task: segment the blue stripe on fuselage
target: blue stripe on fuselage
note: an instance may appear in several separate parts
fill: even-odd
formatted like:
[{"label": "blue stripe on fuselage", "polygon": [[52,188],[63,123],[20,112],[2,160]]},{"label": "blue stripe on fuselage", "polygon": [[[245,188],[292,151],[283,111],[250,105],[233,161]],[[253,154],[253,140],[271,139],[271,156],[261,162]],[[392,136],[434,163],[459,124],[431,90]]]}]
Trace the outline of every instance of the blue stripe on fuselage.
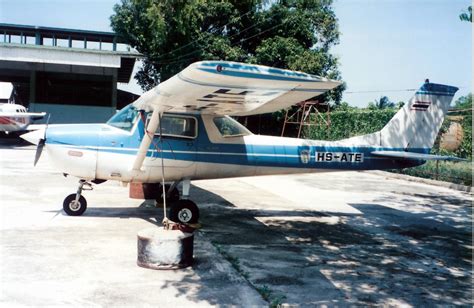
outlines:
[{"label": "blue stripe on fuselage", "polygon": [[[167,159],[236,165],[278,167],[287,168],[344,169],[355,170],[382,169],[408,167],[407,162],[374,156],[369,153],[376,151],[403,151],[403,149],[378,147],[364,147],[316,146],[303,145],[298,146],[214,143],[210,142],[201,117],[197,115],[192,115],[198,119],[198,136],[195,140],[166,137],[163,144],[158,144],[158,137],[147,152],[149,157],[161,157],[161,152],[156,149],[163,149],[163,157]],[[94,150],[101,152],[122,154],[136,156],[143,134],[143,125],[140,121],[133,134],[112,128],[104,124],[98,125],[80,125],[64,126],[57,130],[53,127],[48,129],[47,144],[55,144],[70,147]],[[318,152],[343,153],[360,153],[364,155],[363,162],[346,162],[332,161],[318,162],[315,158]],[[301,151],[309,151],[310,160],[307,164],[302,162]],[[424,153],[429,153],[429,149],[410,149],[411,152]],[[422,161],[410,162],[410,166],[421,164]]]}]

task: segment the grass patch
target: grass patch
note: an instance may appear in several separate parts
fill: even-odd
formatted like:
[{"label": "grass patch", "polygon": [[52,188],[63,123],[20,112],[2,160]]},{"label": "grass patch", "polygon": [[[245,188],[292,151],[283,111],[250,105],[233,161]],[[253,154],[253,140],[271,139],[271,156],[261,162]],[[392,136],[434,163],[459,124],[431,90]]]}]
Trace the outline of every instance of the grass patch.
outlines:
[{"label": "grass patch", "polygon": [[268,287],[267,285],[263,285],[263,286],[256,287],[257,292],[261,295],[263,299],[269,303],[269,307],[274,308],[279,307],[283,304],[283,300],[287,297],[283,295],[275,295],[275,292]]},{"label": "grass patch", "polygon": [[229,254],[223,247],[216,243],[212,242],[213,245],[216,249],[232,266],[237,272],[247,280],[248,280],[249,276],[249,274],[242,269],[240,265],[240,260],[236,257]]},{"label": "grass patch", "polygon": [[399,170],[388,170],[391,172],[409,175],[424,178],[460,184],[468,186],[472,186],[472,161],[464,162],[446,162],[442,161],[438,162],[438,166],[436,161],[429,161],[421,166]]}]

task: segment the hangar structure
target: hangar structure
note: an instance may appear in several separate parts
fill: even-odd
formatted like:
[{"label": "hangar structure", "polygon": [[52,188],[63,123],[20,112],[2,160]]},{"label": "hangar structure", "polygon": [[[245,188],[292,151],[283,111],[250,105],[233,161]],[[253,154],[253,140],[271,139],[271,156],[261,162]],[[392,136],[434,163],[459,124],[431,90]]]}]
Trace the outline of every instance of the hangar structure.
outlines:
[{"label": "hangar structure", "polygon": [[30,111],[37,112],[44,111],[51,114],[50,123],[82,123],[103,122],[123,106],[136,99],[138,95],[118,90],[117,83],[129,83],[136,60],[142,56],[127,46],[121,38],[114,33],[84,30],[80,30],[35,26],[5,24],[0,22],[0,81],[13,83],[13,94],[15,102],[28,107]]}]

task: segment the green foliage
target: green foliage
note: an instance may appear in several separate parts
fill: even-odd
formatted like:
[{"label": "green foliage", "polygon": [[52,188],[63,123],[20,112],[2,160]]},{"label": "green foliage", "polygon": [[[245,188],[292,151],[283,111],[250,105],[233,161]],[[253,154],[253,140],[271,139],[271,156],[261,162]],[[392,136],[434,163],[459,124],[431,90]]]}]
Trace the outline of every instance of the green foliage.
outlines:
[{"label": "green foliage", "polygon": [[412,168],[408,168],[401,170],[389,170],[392,172],[399,173],[425,178],[432,179],[454,183],[468,186],[472,186],[472,162],[449,162],[439,161],[438,163],[435,161],[428,161],[423,165]]},{"label": "green foliage", "polygon": [[[464,135],[463,140],[460,147],[455,151],[452,154],[456,156],[472,160],[472,154],[473,148],[472,137],[473,133],[472,128],[472,94],[468,94],[467,96],[460,97],[454,104],[454,108],[461,111],[449,113],[454,116],[458,115],[462,116],[462,120],[459,122],[463,129]],[[448,117],[445,122],[448,127],[452,121]]]},{"label": "green foliage", "polygon": [[274,291],[270,289],[267,285],[263,285],[263,286],[256,287],[257,292],[261,295],[264,300],[270,303],[268,307],[279,307],[283,304],[283,300],[286,299],[286,296],[281,294],[277,295],[276,295]]},{"label": "green foliage", "polygon": [[[468,95],[460,97],[455,101],[454,106],[455,109],[472,109],[472,93],[469,93]],[[472,117],[472,114],[471,115]]]},{"label": "green foliage", "polygon": [[[431,153],[446,155],[452,155],[463,158],[467,159],[472,160],[472,93],[467,95],[459,98],[454,104],[454,108],[445,119],[443,123]],[[441,135],[448,131],[450,126],[453,121],[458,122],[462,127],[464,136],[462,142],[460,146],[457,150],[453,151],[448,151],[440,149],[439,145],[440,143]],[[461,120],[457,119],[453,120],[453,115],[455,119],[461,117]]]},{"label": "green foliage", "polygon": [[[174,0],[122,0],[120,4],[115,5],[111,21],[112,28],[133,47],[146,56],[142,69],[137,73],[136,78],[143,89],[147,90],[174,75],[193,62],[201,60],[225,60],[264,64],[270,66],[302,71],[334,79],[340,79],[337,60],[329,51],[330,47],[338,43],[339,35],[337,20],[332,7],[333,0],[282,0],[276,1],[254,0],[192,0],[188,1]],[[325,95],[338,102],[342,96],[343,86]]]},{"label": "green foliage", "polygon": [[330,128],[323,124],[319,126],[309,126],[305,131],[305,136],[310,139],[325,140],[338,140],[355,136],[371,133],[382,129],[385,125],[393,116],[397,110],[393,109],[380,109],[372,110],[352,108],[346,109],[337,109],[330,114]]},{"label": "green foliage", "polygon": [[467,12],[464,12],[459,15],[460,20],[470,22],[472,23],[472,6],[469,6],[467,10]]},{"label": "green foliage", "polygon": [[381,109],[394,108],[396,107],[395,103],[390,101],[390,100],[387,96],[383,96],[378,100],[373,101],[375,102],[370,102],[368,105],[368,109],[372,110],[377,109]]}]

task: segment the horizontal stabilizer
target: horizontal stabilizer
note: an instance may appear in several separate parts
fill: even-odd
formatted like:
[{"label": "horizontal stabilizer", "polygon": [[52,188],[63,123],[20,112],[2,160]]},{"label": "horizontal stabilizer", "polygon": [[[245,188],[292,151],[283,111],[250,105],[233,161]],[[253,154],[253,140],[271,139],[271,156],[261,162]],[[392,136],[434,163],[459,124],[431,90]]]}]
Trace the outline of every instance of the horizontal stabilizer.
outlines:
[{"label": "horizontal stabilizer", "polygon": [[432,160],[455,161],[467,161],[464,159],[452,156],[447,156],[427,154],[410,152],[394,151],[374,151],[370,153],[377,156],[379,156],[388,157],[396,159],[419,160]]}]

